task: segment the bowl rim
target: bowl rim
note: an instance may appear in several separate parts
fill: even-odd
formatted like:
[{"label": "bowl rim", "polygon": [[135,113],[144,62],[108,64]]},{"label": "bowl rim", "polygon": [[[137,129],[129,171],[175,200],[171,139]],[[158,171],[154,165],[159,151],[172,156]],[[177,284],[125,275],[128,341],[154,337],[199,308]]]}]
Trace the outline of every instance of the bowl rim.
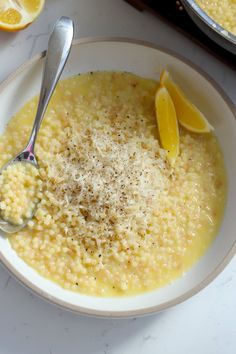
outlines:
[{"label": "bowl rim", "polygon": [[200,5],[197,4],[195,0],[183,0],[184,4],[190,8],[198,18],[202,21],[212,30],[220,36],[229,42],[234,45],[236,45],[236,36],[222,26],[211,17],[202,9]]},{"label": "bowl rim", "polygon": [[[129,318],[153,314],[167,309],[177,305],[195,295],[208,285],[219,275],[232,259],[236,253],[236,239],[226,255],[210,274],[194,287],[188,291],[172,300],[164,302],[163,304],[152,306],[143,309],[119,311],[96,310],[72,304],[48,294],[47,291],[42,289],[36,285],[32,284],[30,280],[10,264],[0,249],[0,261],[9,273],[24,286],[30,291],[37,295],[41,298],[55,305],[80,315],[90,316],[104,318]],[[138,45],[154,49],[174,57],[186,64],[196,71],[208,81],[220,95],[224,100],[231,111],[236,120],[236,108],[233,102],[215,80],[197,65],[192,62],[181,55],[171,50],[147,41],[123,37],[86,37],[81,39],[77,39],[73,41],[73,46],[84,44],[108,42],[125,43]],[[0,95],[4,90],[17,76],[34,63],[42,59],[45,55],[46,51],[43,51],[25,62],[15,70],[4,80],[0,84]]]}]

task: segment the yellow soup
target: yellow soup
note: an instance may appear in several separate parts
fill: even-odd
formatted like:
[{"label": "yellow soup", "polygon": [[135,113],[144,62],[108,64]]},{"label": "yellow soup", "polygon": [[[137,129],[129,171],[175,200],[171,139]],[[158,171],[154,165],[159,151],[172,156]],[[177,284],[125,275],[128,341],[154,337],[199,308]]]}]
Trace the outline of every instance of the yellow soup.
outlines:
[{"label": "yellow soup", "polygon": [[236,1],[234,0],[196,0],[196,2],[214,21],[218,23],[224,28],[233,34],[236,35]]},{"label": "yellow soup", "polygon": [[[161,148],[157,131],[154,98],[159,83],[127,73],[97,72],[80,75],[60,82],[47,111],[37,140],[36,151],[40,167],[40,177],[42,181],[42,195],[35,217],[24,230],[8,237],[11,245],[22,259],[44,276],[58,283],[65,288],[83,293],[101,296],[121,296],[148,291],[167,284],[180,276],[202,256],[213,240],[220,224],[225,203],[226,181],[223,159],[218,143],[213,134],[194,134],[180,129],[180,153],[173,167],[169,164],[166,151]],[[0,139],[0,164],[4,163],[24,147],[30,132],[37,104],[37,98],[33,98],[12,119]]]},{"label": "yellow soup", "polygon": [[25,219],[32,218],[33,213],[39,200],[41,195],[40,187],[42,183],[39,178],[39,173],[37,167],[36,167],[30,163],[24,163],[15,163],[11,164],[6,168],[2,172],[0,179],[0,213],[3,219],[13,224],[20,225],[24,223]]}]

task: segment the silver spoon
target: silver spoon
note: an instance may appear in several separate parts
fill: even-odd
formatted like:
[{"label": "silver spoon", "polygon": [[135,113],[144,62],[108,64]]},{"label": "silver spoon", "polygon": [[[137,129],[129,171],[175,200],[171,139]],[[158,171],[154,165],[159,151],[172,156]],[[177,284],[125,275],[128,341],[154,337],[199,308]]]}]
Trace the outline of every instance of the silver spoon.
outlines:
[{"label": "silver spoon", "polygon": [[[61,17],[55,24],[49,39],[45,62],[38,106],[33,127],[31,133],[28,144],[21,152],[8,162],[1,168],[0,173],[11,164],[18,163],[29,163],[33,165],[37,168],[40,168],[34,153],[35,141],[48,104],[63,70],[64,67],[69,55],[73,38],[74,27],[71,19],[67,17]],[[7,233],[13,233],[17,232],[26,226],[28,222],[34,215],[38,206],[36,204],[31,218],[25,219],[23,223],[19,225],[14,225],[0,217],[0,229]]]}]

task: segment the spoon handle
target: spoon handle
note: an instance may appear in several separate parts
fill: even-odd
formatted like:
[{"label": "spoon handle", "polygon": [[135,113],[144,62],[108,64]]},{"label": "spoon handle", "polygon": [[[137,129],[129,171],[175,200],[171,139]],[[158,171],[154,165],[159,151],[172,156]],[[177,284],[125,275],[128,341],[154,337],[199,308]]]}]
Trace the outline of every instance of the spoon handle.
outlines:
[{"label": "spoon handle", "polygon": [[45,112],[51,97],[62,72],[69,55],[73,38],[73,34],[74,30],[73,26],[73,22],[70,18],[62,16],[56,23],[50,36],[48,44],[48,48],[46,54],[43,76],[41,86],[39,101],[34,123],[28,144],[26,148],[29,152],[33,153],[38,131],[40,127]]}]

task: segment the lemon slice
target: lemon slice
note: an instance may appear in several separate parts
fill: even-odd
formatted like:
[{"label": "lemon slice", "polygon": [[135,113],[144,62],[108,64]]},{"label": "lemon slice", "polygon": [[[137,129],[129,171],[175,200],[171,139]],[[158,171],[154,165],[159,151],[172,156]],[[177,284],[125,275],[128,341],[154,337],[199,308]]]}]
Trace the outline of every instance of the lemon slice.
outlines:
[{"label": "lemon slice", "polygon": [[179,134],[178,125],[175,108],[172,100],[170,95],[165,87],[161,87],[156,91],[155,101],[156,115],[160,138],[162,146],[168,153],[168,158],[172,161],[174,161],[178,155],[179,151]]},{"label": "lemon slice", "polygon": [[174,103],[178,121],[180,122],[180,124],[190,131],[198,133],[207,133],[214,129],[213,128],[202,113],[200,112],[198,108],[189,101],[181,89],[173,81],[168,71],[164,69],[161,74],[160,81],[161,86],[165,86],[167,89]]},{"label": "lemon slice", "polygon": [[45,0],[0,0],[0,29],[8,31],[16,31],[24,28],[37,18],[41,11],[43,7]]}]

